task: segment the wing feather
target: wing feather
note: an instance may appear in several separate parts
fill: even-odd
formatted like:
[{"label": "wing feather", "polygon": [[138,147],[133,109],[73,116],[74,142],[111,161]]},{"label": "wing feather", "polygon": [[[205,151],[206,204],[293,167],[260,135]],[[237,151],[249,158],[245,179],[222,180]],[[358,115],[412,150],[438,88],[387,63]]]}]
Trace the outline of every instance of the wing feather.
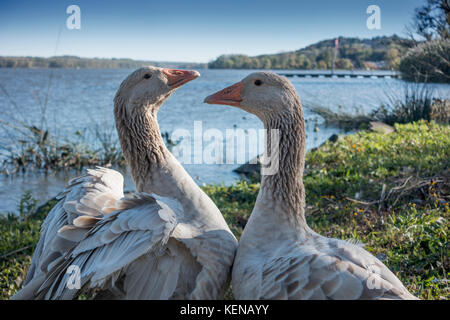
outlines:
[{"label": "wing feather", "polygon": [[176,225],[176,215],[167,207],[162,209],[154,199],[145,195],[145,203],[140,199],[136,202],[136,206],[129,209],[117,212],[98,223],[96,227],[88,231],[85,238],[81,240],[69,254],[62,265],[53,266],[51,273],[56,275],[50,280],[42,285],[37,294],[49,299],[73,298],[81,292],[69,289],[66,285],[70,275],[65,272],[70,265],[77,265],[80,269],[80,277],[83,287],[90,289],[98,288],[103,289],[113,286],[121,274],[127,274],[127,270],[132,270],[142,276],[144,272],[150,279],[132,277],[124,283],[128,290],[130,282],[135,284],[139,281],[147,284],[145,288],[139,288],[135,290],[129,290],[128,297],[143,298],[142,291],[147,290],[146,298],[151,293],[150,297],[159,298],[170,298],[165,296],[168,293],[173,294],[177,281],[177,274],[173,277],[168,277],[166,273],[177,271],[170,268],[170,261],[174,259],[168,254],[167,243]]},{"label": "wing feather", "polygon": [[[98,167],[94,169],[89,169],[85,175],[70,180],[66,188],[56,197],[59,201],[48,214],[41,227],[41,236],[36,247],[28,273],[25,281],[24,291],[16,296],[32,299],[35,290],[29,290],[25,288],[33,279],[42,279],[48,271],[48,267],[52,262],[68,252],[72,248],[84,237],[87,229],[92,227],[98,220],[109,213],[121,209],[127,202],[119,200],[123,197],[123,178],[121,174],[114,170]],[[35,283],[30,287],[36,287]]]}]

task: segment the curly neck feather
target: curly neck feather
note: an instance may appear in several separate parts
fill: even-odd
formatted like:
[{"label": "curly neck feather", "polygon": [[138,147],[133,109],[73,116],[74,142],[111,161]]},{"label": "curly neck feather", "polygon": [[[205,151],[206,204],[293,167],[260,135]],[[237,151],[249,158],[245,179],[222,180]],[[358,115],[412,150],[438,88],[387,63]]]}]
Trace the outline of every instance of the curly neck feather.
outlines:
[{"label": "curly neck feather", "polygon": [[288,214],[290,220],[302,224],[306,224],[304,215],[305,199],[305,192],[302,178],[304,169],[305,159],[305,129],[304,118],[300,100],[294,92],[284,103],[288,106],[283,106],[282,111],[275,113],[267,114],[262,117],[263,122],[268,134],[267,137],[266,150],[271,150],[271,146],[270,129],[278,129],[279,137],[278,157],[279,165],[278,171],[272,175],[262,175],[261,191],[266,199],[270,199],[284,212]]},{"label": "curly neck feather", "polygon": [[[142,112],[143,106],[133,108],[125,109],[124,102],[120,97],[116,97],[114,111],[116,126],[123,154],[131,170],[131,174],[136,185],[137,191],[142,192],[147,179],[151,176],[152,169],[163,166],[170,153],[167,149],[161,136],[157,119],[157,111]],[[157,108],[152,108],[149,110],[157,110]],[[132,110],[131,114],[128,110]]]}]

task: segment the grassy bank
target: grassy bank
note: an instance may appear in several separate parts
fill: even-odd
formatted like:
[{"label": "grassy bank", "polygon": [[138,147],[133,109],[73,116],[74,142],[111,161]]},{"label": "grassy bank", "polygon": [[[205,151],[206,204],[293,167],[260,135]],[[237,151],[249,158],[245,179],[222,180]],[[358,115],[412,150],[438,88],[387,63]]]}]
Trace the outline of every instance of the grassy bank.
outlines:
[{"label": "grassy bank", "polygon": [[403,92],[399,93],[393,91],[385,93],[386,98],[386,102],[371,112],[366,114],[356,110],[356,114],[344,110],[349,108],[342,108],[339,105],[339,111],[336,112],[326,107],[309,103],[305,104],[305,106],[325,119],[326,124],[342,128],[346,130],[359,129],[365,129],[370,127],[370,122],[382,122],[389,125],[409,123],[421,120],[434,121],[439,123],[446,124],[450,124],[450,100],[444,99],[433,98],[433,88],[426,84],[416,83],[408,83],[403,87]]},{"label": "grassy bank", "polygon": [[[450,269],[449,244],[447,239],[450,195],[450,126],[421,121],[416,123],[395,126],[396,131],[388,135],[364,131],[340,138],[334,143],[329,141],[316,150],[308,152],[304,180],[307,197],[307,220],[313,229],[323,235],[345,239],[355,238],[365,243],[368,250],[379,257],[405,284],[412,293],[424,299],[448,299],[450,295],[447,281]],[[30,212],[34,211],[35,202],[25,195],[19,210],[22,215],[0,218],[0,256],[21,248],[27,248],[0,259],[0,275],[1,299],[8,299],[20,286],[30,262],[33,248],[39,237],[39,228],[46,214],[54,203],[50,203],[31,216]],[[208,186],[204,188],[221,210],[235,235],[239,237],[251,212],[260,186],[258,182],[244,181],[231,186]]]}]

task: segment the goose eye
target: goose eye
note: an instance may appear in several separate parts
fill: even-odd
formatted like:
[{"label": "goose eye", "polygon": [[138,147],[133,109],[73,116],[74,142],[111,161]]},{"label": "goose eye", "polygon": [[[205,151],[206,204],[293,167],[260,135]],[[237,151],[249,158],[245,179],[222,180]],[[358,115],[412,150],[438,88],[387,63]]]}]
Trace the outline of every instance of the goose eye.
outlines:
[{"label": "goose eye", "polygon": [[145,73],[144,78],[147,79],[151,78],[151,74],[146,74]]},{"label": "goose eye", "polygon": [[255,80],[254,84],[257,86],[263,85],[262,84],[263,82],[262,81],[258,79],[259,80]]}]

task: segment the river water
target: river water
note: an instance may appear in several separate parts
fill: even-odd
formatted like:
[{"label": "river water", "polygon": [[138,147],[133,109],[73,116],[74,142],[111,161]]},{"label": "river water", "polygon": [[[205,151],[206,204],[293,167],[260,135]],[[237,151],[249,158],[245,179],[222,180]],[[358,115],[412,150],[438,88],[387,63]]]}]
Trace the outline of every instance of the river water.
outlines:
[{"label": "river water", "polygon": [[[40,127],[48,128],[51,134],[60,138],[73,137],[75,132],[79,131],[85,134],[88,143],[93,142],[94,132],[100,128],[102,132],[111,132],[116,140],[112,111],[114,95],[121,82],[132,70],[44,69],[0,69],[0,84],[3,88],[0,92],[0,146],[3,151],[8,148],[17,146],[17,130],[10,127],[20,123],[34,124]],[[194,126],[201,126],[202,132],[218,132],[224,134],[223,148],[226,149],[226,130],[242,129],[246,132],[262,129],[262,125],[256,117],[238,109],[226,106],[208,105],[203,103],[204,97],[238,81],[253,71],[247,70],[200,70],[201,77],[187,84],[176,91],[162,107],[158,115],[161,131],[171,134],[180,130],[190,132],[194,138]],[[405,85],[404,81],[388,78],[289,78],[298,91],[304,106],[307,136],[307,149],[319,146],[333,133],[344,133],[340,128],[326,127],[322,118],[310,110],[307,106],[314,105],[352,113],[366,113],[386,102],[386,95],[401,94]],[[21,196],[25,190],[30,190],[35,198],[41,203],[57,194],[64,186],[66,181],[78,173],[65,173],[45,175],[41,173],[29,173],[10,176],[0,176],[0,212],[15,211]],[[232,164],[183,164],[186,169],[199,184],[220,183],[230,184],[240,178],[232,170],[240,165],[236,161]],[[435,85],[435,95],[445,99],[450,97],[449,85]],[[134,185],[126,173],[125,190],[134,190]],[[246,150],[246,161],[253,156]]]}]

